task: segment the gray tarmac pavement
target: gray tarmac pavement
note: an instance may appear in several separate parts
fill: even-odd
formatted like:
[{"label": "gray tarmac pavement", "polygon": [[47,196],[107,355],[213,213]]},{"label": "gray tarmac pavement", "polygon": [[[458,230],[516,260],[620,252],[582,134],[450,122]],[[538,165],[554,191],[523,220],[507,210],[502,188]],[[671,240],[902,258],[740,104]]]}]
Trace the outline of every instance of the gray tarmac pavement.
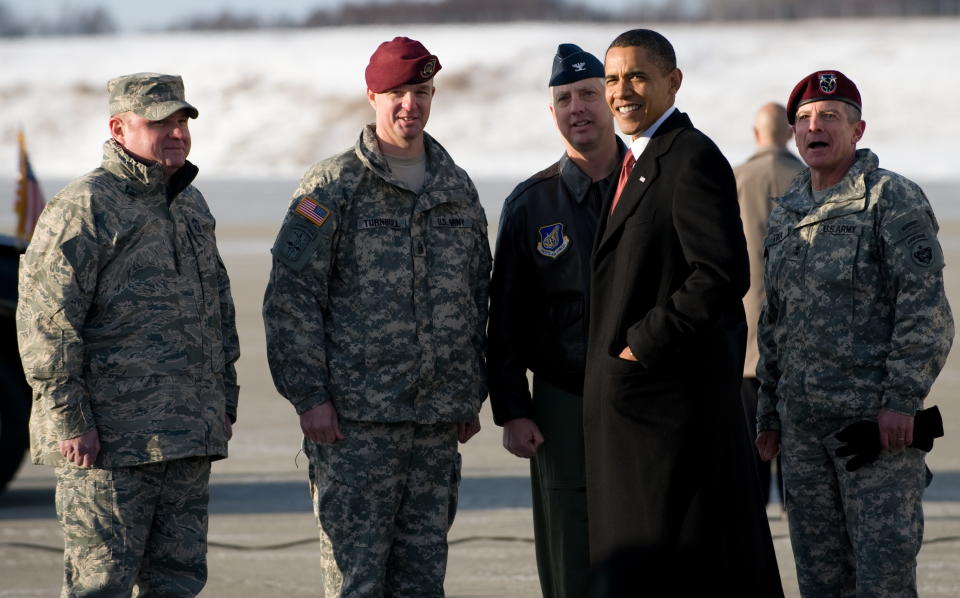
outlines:
[{"label": "gray tarmac pavement", "polygon": [[[225,462],[215,464],[211,483],[209,580],[203,596],[214,598],[321,597],[317,531],[309,502],[301,457],[301,470],[297,470],[291,457],[283,471],[267,472],[245,471],[242,464],[227,468]],[[485,430],[470,443],[477,442],[477,451],[464,446],[464,480],[461,490],[461,507],[451,532],[446,590],[450,597],[540,597],[533,551],[529,486],[524,463],[489,448],[498,448],[498,431],[485,416]],[[54,512],[54,480],[50,468],[27,465],[0,503],[0,597],[57,597],[61,578],[62,536]],[[946,474],[945,481],[933,486],[925,503],[926,538],[919,562],[920,596],[943,598],[960,596],[960,505],[957,474]],[[787,526],[778,505],[771,505],[768,514],[787,597],[798,597]],[[256,435],[257,424],[249,424],[242,433]],[[691,573],[695,575],[696,563],[690,563]]]},{"label": "gray tarmac pavement", "polygon": [[[223,255],[233,282],[243,354],[239,369],[241,389],[240,417],[231,446],[231,457],[214,465],[211,483],[209,580],[203,596],[211,598],[321,597],[317,532],[307,493],[305,458],[299,455],[300,431],[293,408],[275,393],[266,364],[260,305],[270,263],[261,248],[269,246],[275,227],[237,224],[218,228],[221,245],[236,248]],[[527,463],[506,453],[500,445],[500,429],[493,425],[486,405],[482,414],[483,431],[462,448],[464,466],[460,510],[451,532],[446,592],[450,597],[531,597],[540,596],[534,557]],[[51,469],[27,464],[0,501],[0,598],[57,597],[61,580],[62,537],[54,512],[54,477]],[[939,440],[927,461],[937,477],[925,496],[926,532],[918,568],[920,596],[934,598],[960,597],[960,411],[955,400],[960,390],[960,352],[955,350],[926,404],[940,404],[948,436]],[[767,510],[786,594],[790,598],[799,597],[785,520],[776,505]],[[947,268],[948,292],[955,306],[960,305],[960,272]],[[960,263],[960,243],[944,243],[949,264]],[[945,223],[940,238],[960,239],[960,223]],[[689,563],[691,575],[697,572],[697,563]]]}]

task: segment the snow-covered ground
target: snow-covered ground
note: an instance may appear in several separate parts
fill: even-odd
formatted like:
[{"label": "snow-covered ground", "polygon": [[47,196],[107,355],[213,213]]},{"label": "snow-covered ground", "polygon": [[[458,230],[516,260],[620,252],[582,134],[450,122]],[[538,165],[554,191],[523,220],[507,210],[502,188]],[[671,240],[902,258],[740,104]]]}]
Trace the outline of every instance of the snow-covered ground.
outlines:
[{"label": "snow-covered ground", "polygon": [[[428,129],[475,178],[519,180],[553,161],[562,150],[548,112],[546,84],[557,43],[573,42],[601,56],[615,35],[637,25],[531,23],[475,26],[389,26],[241,33],[138,34],[89,38],[38,38],[0,41],[0,176],[16,173],[16,128],[24,127],[35,169],[44,177],[72,177],[98,164],[101,142],[107,138],[105,80],[119,74],[148,70],[179,73],[185,78],[188,99],[199,108],[200,118],[191,125],[194,139],[193,159],[207,178],[294,178],[314,161],[352,145],[361,125],[373,117],[364,95],[363,69],[376,44],[400,34],[422,40],[443,64]],[[884,166],[921,181],[960,180],[956,145],[960,134],[957,106],[960,90],[960,19],[874,20],[655,26],[673,42],[684,77],[677,103],[719,145],[734,165],[752,152],[751,120],[756,107],[769,100],[784,102],[797,80],[818,68],[838,68],[856,81],[864,98],[864,117],[868,125],[863,145],[876,150]]]}]

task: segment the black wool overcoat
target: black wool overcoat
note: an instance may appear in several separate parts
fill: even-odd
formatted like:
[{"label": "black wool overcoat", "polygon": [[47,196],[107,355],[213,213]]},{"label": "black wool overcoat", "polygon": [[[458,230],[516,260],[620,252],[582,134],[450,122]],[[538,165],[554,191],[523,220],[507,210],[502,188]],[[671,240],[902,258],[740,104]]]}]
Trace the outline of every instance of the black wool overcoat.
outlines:
[{"label": "black wool overcoat", "polygon": [[[715,595],[770,597],[783,596],[776,561],[750,449],[752,432],[748,432],[739,397],[746,331],[741,299],[749,285],[749,268],[732,168],[714,143],[694,127],[686,115],[676,110],[658,129],[635,166],[613,214],[604,208],[593,254],[584,407],[586,468],[591,560],[598,572],[594,596]],[[638,361],[627,361],[617,356],[628,345]]]}]

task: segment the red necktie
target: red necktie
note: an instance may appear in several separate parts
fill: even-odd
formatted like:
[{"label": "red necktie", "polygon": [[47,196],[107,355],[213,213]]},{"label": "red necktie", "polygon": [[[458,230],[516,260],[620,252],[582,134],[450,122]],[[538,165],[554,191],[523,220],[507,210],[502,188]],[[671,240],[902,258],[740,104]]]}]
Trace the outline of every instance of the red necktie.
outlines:
[{"label": "red necktie", "polygon": [[629,148],[624,157],[614,198],[611,206],[610,213],[612,214],[618,202],[623,189],[636,162],[634,155],[632,151]]}]

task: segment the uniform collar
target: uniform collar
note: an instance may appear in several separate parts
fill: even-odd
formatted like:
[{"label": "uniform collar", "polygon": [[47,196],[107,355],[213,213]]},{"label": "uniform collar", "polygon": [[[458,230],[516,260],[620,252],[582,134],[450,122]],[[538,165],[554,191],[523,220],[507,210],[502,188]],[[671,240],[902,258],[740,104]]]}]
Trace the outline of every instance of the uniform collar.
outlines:
[{"label": "uniform collar", "polygon": [[820,204],[814,201],[811,186],[811,177],[809,168],[803,170],[794,180],[790,189],[784,196],[772,199],[778,204],[788,210],[803,214],[807,213],[818,205],[825,205],[833,203],[841,203],[864,197],[866,193],[866,187],[865,176],[879,167],[879,158],[870,150],[865,148],[856,151],[856,160],[842,180],[830,188]]},{"label": "uniform collar", "polygon": [[[406,185],[395,176],[390,169],[385,156],[381,151],[376,134],[375,124],[369,124],[364,127],[355,146],[355,152],[361,162],[377,176],[395,186],[406,189]],[[433,138],[424,131],[424,144],[426,159],[426,176],[420,193],[426,192],[436,181],[437,173],[442,173],[449,169],[454,169],[455,165],[443,147]]]},{"label": "uniform collar", "polygon": [[638,160],[654,135],[659,128],[677,109],[675,105],[672,105],[647,129],[631,142],[631,149],[636,160]]},{"label": "uniform collar", "polygon": [[565,152],[559,162],[559,173],[564,183],[571,193],[577,203],[583,203],[589,191],[592,181],[576,164]]},{"label": "uniform collar", "polygon": [[169,201],[192,183],[198,172],[197,167],[188,161],[170,179],[169,188],[164,179],[164,168],[158,163],[144,164],[136,160],[125,151],[116,140],[110,139],[104,143],[103,152],[102,167],[125,182],[132,195],[145,195],[164,194]]},{"label": "uniform collar", "polygon": [[[585,174],[565,152],[559,160],[559,170],[560,176],[566,186],[570,191],[577,203],[583,203],[587,198],[593,181],[589,176]],[[617,136],[618,156],[617,164],[619,165],[627,149],[627,147],[621,139]],[[618,173],[618,168],[614,168],[610,175]]]}]

